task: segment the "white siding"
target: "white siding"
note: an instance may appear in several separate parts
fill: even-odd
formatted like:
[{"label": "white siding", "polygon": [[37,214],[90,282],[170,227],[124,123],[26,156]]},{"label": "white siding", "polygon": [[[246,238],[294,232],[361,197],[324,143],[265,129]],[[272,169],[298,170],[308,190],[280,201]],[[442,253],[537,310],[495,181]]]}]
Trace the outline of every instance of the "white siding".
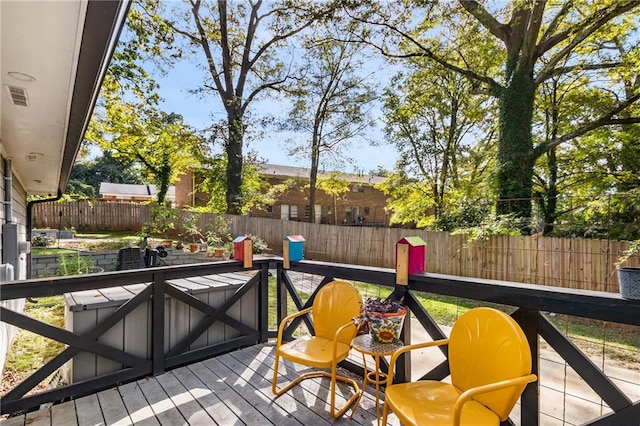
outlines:
[{"label": "white siding", "polygon": [[[20,241],[26,241],[26,192],[14,177],[12,188],[12,218],[13,222],[18,224],[18,237]],[[2,373],[9,348],[16,331],[15,327],[9,325],[5,323],[0,322],[0,384],[2,380]],[[24,254],[19,257],[19,263],[14,270],[14,279],[26,279],[27,263],[27,256]],[[24,307],[25,299],[15,299],[1,302],[4,307],[15,311],[22,312]],[[0,184],[0,199],[4,202],[6,191],[6,182],[4,178],[6,166],[4,156],[0,160],[1,183]],[[2,226],[7,220],[4,204],[0,210],[0,242],[2,237]],[[0,260],[2,257],[2,246],[0,243]]]}]

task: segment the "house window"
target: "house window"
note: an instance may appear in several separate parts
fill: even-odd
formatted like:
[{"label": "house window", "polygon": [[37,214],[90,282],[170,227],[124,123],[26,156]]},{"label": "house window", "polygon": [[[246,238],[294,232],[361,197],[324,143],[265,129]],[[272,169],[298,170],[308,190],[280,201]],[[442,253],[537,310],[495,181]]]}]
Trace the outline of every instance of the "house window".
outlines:
[{"label": "house window", "polygon": [[370,208],[368,207],[364,207],[364,215],[367,216],[370,214]]},{"label": "house window", "polygon": [[280,215],[281,220],[297,220],[298,218],[298,206],[296,205],[290,205],[282,204],[281,207],[281,217]]},{"label": "house window", "polygon": [[272,213],[273,211],[273,206],[271,205],[266,205],[265,207],[265,211],[268,213]]},{"label": "house window", "polygon": [[352,192],[360,192],[360,193],[364,192],[364,187],[361,185],[353,185],[352,188]]},{"label": "house window", "polygon": [[305,207],[305,219],[307,219],[308,220],[310,216],[310,207],[311,206],[307,205]]}]

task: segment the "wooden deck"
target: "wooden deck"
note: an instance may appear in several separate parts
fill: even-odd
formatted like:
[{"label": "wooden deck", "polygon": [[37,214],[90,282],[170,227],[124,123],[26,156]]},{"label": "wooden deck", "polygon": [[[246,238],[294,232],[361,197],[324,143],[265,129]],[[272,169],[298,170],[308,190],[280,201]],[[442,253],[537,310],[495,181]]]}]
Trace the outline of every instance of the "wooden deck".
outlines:
[{"label": "wooden deck", "polygon": [[[176,369],[156,377],[144,379],[23,415],[0,421],[1,426],[28,425],[32,426],[51,425],[71,426],[76,425],[165,425],[169,426],[186,425],[299,425],[312,426],[330,424],[376,425],[375,393],[372,388],[367,389],[352,419],[348,417],[351,412],[339,419],[333,419],[329,413],[329,382],[325,379],[314,379],[308,380],[276,399],[271,391],[274,344],[268,343],[250,347]],[[305,368],[285,362],[279,372],[292,377]],[[398,425],[397,417],[390,415],[389,424]],[[345,400],[341,396],[337,404]]]}]

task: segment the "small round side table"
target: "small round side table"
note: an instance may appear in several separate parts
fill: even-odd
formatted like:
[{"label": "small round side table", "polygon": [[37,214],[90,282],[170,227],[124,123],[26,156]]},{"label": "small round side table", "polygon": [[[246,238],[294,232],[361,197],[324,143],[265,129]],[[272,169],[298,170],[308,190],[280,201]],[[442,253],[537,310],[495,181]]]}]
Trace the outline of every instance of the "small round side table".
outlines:
[{"label": "small round side table", "polygon": [[[392,354],[398,349],[404,346],[403,342],[397,339],[389,343],[374,342],[370,334],[364,334],[355,337],[352,341],[351,346],[356,350],[362,354],[364,368],[365,372],[363,380],[363,387],[361,392],[364,393],[368,383],[375,384],[376,394],[376,413],[378,425],[380,421],[379,410],[380,406],[379,401],[379,393],[380,385],[386,382],[388,375],[380,370],[380,361],[381,357],[393,355]],[[372,371],[367,371],[366,358],[365,354],[373,357],[375,364],[375,369]]]}]

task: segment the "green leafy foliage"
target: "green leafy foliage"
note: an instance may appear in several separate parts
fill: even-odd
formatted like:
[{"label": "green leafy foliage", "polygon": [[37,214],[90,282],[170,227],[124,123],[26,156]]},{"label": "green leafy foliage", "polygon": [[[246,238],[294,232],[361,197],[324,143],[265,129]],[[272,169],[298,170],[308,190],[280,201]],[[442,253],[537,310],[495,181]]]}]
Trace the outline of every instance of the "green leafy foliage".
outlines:
[{"label": "green leafy foliage", "polygon": [[251,234],[247,234],[248,237],[252,240],[253,250],[253,254],[260,254],[264,252],[268,249],[268,245],[264,239],[256,235]]},{"label": "green leafy foliage", "polygon": [[[244,141],[246,128],[245,115],[250,105],[268,91],[284,88],[291,77],[287,63],[278,53],[287,45],[288,39],[310,27],[333,11],[335,7],[333,3],[291,2],[286,1],[256,2],[249,4],[233,2],[198,2],[193,5],[180,2],[160,2],[156,0],[148,0],[134,3],[132,28],[137,38],[145,43],[149,52],[166,64],[172,64],[178,60],[193,60],[200,61],[207,73],[204,81],[196,82],[196,92],[216,99],[226,114],[225,126],[227,133],[223,146],[225,166],[224,180],[216,178],[217,184],[224,184],[225,212],[241,215],[244,203],[243,183]],[[218,209],[223,203],[215,202]]]},{"label": "green leafy foliage", "polygon": [[92,160],[84,161],[76,161],[72,169],[65,193],[76,197],[89,198],[94,198],[98,196],[101,182],[139,184],[143,184],[142,175],[138,167],[132,166],[126,166],[115,158],[108,152],[104,152],[102,155]]},{"label": "green leafy foliage", "polygon": [[51,246],[55,243],[56,239],[53,237],[47,235],[41,234],[39,235],[33,235],[31,239],[31,244],[35,247],[47,247]]},{"label": "green leafy foliage", "polygon": [[208,245],[212,247],[222,247],[231,242],[232,238],[230,231],[231,219],[226,219],[220,215],[216,215],[214,221],[208,224],[204,234]]},{"label": "green leafy foliage", "polygon": [[151,202],[150,205],[150,220],[144,224],[141,230],[142,236],[155,235],[160,236],[164,236],[167,232],[176,228],[176,223],[179,218],[177,211],[165,203]]},{"label": "green leafy foliage", "polygon": [[71,254],[62,254],[58,256],[58,265],[59,263],[58,275],[64,276],[93,273],[95,265],[92,257],[85,256],[81,256],[79,252]]},{"label": "green leafy foliage", "polygon": [[490,236],[520,235],[523,226],[522,219],[514,215],[502,215],[498,216],[492,215],[492,216],[482,221],[479,225],[463,228],[459,228],[452,232],[453,235],[463,234],[468,236],[470,241],[478,241],[487,240]]},{"label": "green leafy foliage", "polygon": [[[490,95],[498,101],[498,113],[494,118],[498,126],[497,162],[492,166],[499,201],[496,207],[498,214],[514,213],[529,224],[532,217],[533,180],[541,177],[543,189],[539,191],[547,200],[539,205],[548,216],[557,207],[551,202],[562,185],[557,179],[557,164],[552,157],[547,171],[540,172],[538,159],[548,154],[555,155],[556,147],[580,144],[580,138],[602,128],[631,133],[630,126],[638,123],[637,107],[640,96],[637,84],[637,72],[640,56],[638,39],[640,7],[636,2],[602,1],[593,2],[512,2],[502,5],[488,2],[432,2],[412,1],[383,5],[364,3],[358,7],[363,11],[356,14],[380,32],[372,32],[368,41],[389,57],[402,58],[411,65],[418,57],[462,76],[471,83],[470,93]],[[619,177],[632,176],[638,157],[630,138],[616,136],[628,159],[619,162]],[[562,83],[546,93],[544,88],[551,80]],[[604,166],[608,159],[600,157],[593,168]],[[544,104],[544,115],[535,110]]]}]

